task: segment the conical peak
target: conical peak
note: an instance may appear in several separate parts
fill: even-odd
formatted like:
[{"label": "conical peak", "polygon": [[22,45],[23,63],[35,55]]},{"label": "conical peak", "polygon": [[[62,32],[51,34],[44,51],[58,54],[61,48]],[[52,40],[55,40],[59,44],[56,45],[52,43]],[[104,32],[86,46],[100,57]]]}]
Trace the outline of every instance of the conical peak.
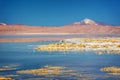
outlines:
[{"label": "conical peak", "polygon": [[2,25],[6,26],[8,24],[2,23],[0,23],[0,25]]},{"label": "conical peak", "polygon": [[88,18],[86,18],[82,21],[94,21]]},{"label": "conical peak", "polygon": [[89,24],[94,25],[98,24],[94,21],[90,19],[86,18],[79,23],[84,24],[88,24],[91,25]]},{"label": "conical peak", "polygon": [[97,22],[96,22],[93,20],[86,18],[84,19],[79,22],[74,22],[73,25],[98,25]]}]

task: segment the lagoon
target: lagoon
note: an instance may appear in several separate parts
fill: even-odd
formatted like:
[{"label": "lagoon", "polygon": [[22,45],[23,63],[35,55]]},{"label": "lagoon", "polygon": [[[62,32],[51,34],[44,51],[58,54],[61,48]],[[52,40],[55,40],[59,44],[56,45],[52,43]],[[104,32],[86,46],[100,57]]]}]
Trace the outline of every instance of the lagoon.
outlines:
[{"label": "lagoon", "polygon": [[[120,62],[119,64],[120,59],[120,55],[116,54],[106,54],[98,55],[97,53],[90,51],[92,52],[88,52],[70,51],[65,52],[63,51],[55,51],[51,52],[45,51],[36,51],[33,49],[39,45],[53,43],[57,42],[55,41],[44,41],[42,42],[25,42],[21,43],[17,42],[8,42],[0,43],[0,68],[2,68],[5,66],[10,66],[8,67],[12,69],[6,70],[0,70],[0,76],[9,77],[10,77],[16,80],[35,80],[33,79],[40,80],[56,80],[54,79],[61,80],[111,80],[118,80],[120,79],[120,75],[115,75],[109,74],[105,72],[100,71],[101,68],[111,66],[116,66],[120,67]],[[52,66],[61,66],[66,67],[66,69],[74,70],[78,72],[75,73],[71,73],[63,75],[64,73],[57,75],[47,76],[39,75],[25,74],[21,74],[17,73],[17,71],[22,70],[28,70],[42,68],[47,65]]]}]

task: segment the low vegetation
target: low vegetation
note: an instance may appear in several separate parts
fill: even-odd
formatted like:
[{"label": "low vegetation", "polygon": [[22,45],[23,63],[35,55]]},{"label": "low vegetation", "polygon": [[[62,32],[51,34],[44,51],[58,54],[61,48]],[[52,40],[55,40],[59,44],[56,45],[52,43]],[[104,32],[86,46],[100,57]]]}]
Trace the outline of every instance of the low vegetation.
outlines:
[{"label": "low vegetation", "polygon": [[41,45],[36,48],[35,49],[39,51],[66,51],[70,50],[69,51],[71,50],[78,51],[82,50],[87,51],[91,50],[92,51],[99,51],[99,54],[101,51],[101,53],[103,52],[112,54],[110,53],[115,52],[115,54],[120,54],[120,38],[106,38],[102,39],[102,38],[95,39],[81,38],[77,38],[75,39],[64,40],[61,42],[51,44],[53,43],[51,43],[47,45]]},{"label": "low vegetation", "polygon": [[50,76],[58,75],[65,74],[75,73],[77,71],[73,70],[69,70],[64,68],[66,67],[58,66],[45,66],[45,67],[37,69],[25,70],[16,71],[18,72],[16,73],[23,74],[28,74],[37,75]]},{"label": "low vegetation", "polygon": [[0,80],[12,80],[12,78],[4,77],[0,76]]},{"label": "low vegetation", "polygon": [[111,67],[105,67],[101,69],[101,71],[106,72],[113,75],[120,75],[120,67],[113,66]]}]

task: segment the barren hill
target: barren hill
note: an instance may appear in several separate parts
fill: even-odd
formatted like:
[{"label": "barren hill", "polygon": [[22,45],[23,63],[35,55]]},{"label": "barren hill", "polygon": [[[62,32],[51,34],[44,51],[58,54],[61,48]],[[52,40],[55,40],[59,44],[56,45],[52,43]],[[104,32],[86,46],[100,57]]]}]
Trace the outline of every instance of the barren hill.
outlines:
[{"label": "barren hill", "polygon": [[70,33],[75,34],[73,33],[82,34],[120,34],[120,26],[105,25],[104,23],[104,25],[96,22],[92,20],[88,19],[85,19],[79,22],[75,22],[75,23],[63,26],[34,26],[18,25],[19,24],[12,25],[0,24],[0,34],[21,34],[25,33],[29,34],[32,33],[30,34],[34,33],[32,34],[36,33],[34,34],[49,33],[65,33],[72,34]]}]

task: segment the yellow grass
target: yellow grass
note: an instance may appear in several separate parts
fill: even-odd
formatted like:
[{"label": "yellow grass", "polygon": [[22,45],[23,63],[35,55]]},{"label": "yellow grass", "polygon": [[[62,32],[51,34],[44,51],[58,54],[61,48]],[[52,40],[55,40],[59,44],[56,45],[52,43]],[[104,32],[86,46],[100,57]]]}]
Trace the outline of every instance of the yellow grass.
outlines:
[{"label": "yellow grass", "polygon": [[[106,50],[106,53],[111,53],[115,52],[116,53],[117,51],[117,54],[120,54],[120,39],[118,38],[103,38],[105,39],[100,38],[96,39],[82,38],[77,38],[73,39],[70,40],[74,40],[79,40],[77,41],[81,43],[74,43],[70,42],[72,43],[68,42],[56,43],[51,43],[47,45],[41,45],[36,48],[35,49],[39,51],[39,50],[42,51],[59,51],[74,50],[80,50],[78,51],[83,50],[88,50],[86,49],[93,50],[101,50],[99,49],[104,50]],[[100,52],[99,52],[100,54],[102,53]]]},{"label": "yellow grass", "polygon": [[73,70],[66,70],[65,67],[59,66],[45,66],[45,67],[37,69],[25,70],[21,70],[16,72],[22,74],[27,74],[40,75],[47,76],[50,75],[48,76],[53,75],[58,75],[64,73],[72,73],[77,71]]},{"label": "yellow grass", "polygon": [[7,78],[0,76],[0,80],[12,80],[12,78]]},{"label": "yellow grass", "polygon": [[105,67],[101,69],[101,71],[110,73],[111,74],[116,75],[120,75],[120,67],[113,66],[111,67]]}]

